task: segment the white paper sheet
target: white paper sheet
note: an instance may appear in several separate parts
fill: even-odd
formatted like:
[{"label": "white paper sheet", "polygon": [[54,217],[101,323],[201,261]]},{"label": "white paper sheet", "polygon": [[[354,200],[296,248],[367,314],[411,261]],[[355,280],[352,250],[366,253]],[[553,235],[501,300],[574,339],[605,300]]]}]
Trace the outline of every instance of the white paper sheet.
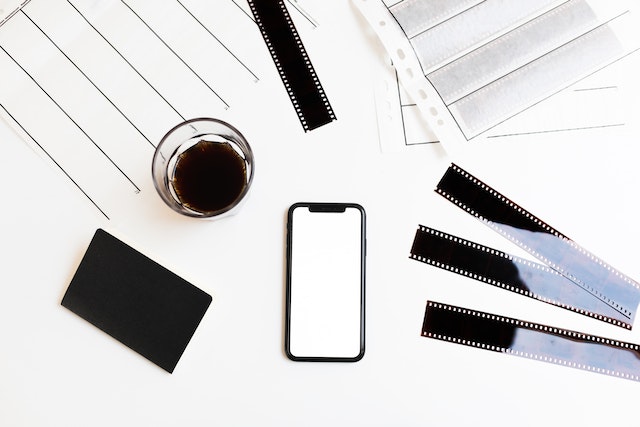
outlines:
[{"label": "white paper sheet", "polygon": [[[273,75],[275,68],[246,3],[229,0],[212,2],[185,0],[163,0],[151,2],[139,0],[33,0],[24,2],[0,0],[0,115],[86,198],[100,215],[110,219],[130,214],[132,206],[150,195],[157,198],[150,177],[151,159],[156,145],[167,131],[180,122],[194,117],[216,117],[227,121],[242,129],[242,124],[252,118],[246,108],[253,98],[264,98],[266,93],[285,94],[281,81],[271,78],[264,84],[259,77],[265,74]],[[300,33],[317,28],[317,23],[299,4],[288,2]]]}]

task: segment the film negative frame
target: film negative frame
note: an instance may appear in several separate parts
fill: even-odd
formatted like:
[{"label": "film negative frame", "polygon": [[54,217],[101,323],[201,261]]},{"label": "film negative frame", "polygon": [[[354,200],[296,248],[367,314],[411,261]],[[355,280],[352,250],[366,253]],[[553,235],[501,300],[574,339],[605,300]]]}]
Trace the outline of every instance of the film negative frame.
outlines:
[{"label": "film negative frame", "polygon": [[421,336],[482,349],[551,363],[636,381],[640,381],[640,345],[536,323],[431,301],[427,301]]},{"label": "film negative frame", "polygon": [[630,330],[632,326],[628,318],[582,289],[554,270],[543,264],[536,263],[432,228],[420,225],[416,233],[410,254],[410,258],[460,275],[553,305]]},{"label": "film negative frame", "polygon": [[572,240],[463,169],[452,163],[436,187],[435,191],[544,263],[604,303],[616,310],[627,319],[632,326],[640,300],[640,285],[576,243]]},{"label": "film negative frame", "polygon": [[329,102],[283,0],[248,0],[250,8],[287,92],[305,132],[311,131],[337,119]]}]

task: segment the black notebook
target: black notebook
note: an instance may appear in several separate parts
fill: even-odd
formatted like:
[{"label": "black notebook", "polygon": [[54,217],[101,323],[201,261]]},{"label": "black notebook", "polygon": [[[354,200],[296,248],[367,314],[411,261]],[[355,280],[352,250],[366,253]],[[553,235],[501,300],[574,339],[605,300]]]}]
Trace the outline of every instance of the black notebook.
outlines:
[{"label": "black notebook", "polygon": [[211,296],[101,229],[98,228],[62,300],[62,305],[169,372],[173,371],[211,302]]}]

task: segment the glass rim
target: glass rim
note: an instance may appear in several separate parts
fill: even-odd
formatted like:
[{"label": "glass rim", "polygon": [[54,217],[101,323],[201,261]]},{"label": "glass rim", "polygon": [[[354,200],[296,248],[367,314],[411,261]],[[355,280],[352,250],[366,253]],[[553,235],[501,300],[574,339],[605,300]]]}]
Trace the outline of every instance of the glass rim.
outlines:
[{"label": "glass rim", "polygon": [[[235,127],[224,120],[208,117],[199,117],[182,121],[173,127],[165,134],[156,147],[154,152],[152,164],[152,178],[154,186],[164,203],[170,207],[174,212],[187,216],[197,218],[210,218],[222,215],[230,211],[240,204],[245,199],[254,178],[255,163],[252,148],[242,133]],[[230,130],[239,141],[229,141],[238,145],[244,157],[243,160],[247,165],[246,178],[246,182],[243,189],[233,202],[223,208],[213,211],[200,211],[190,208],[173,196],[170,189],[171,184],[169,178],[166,168],[169,163],[163,165],[165,170],[161,173],[162,178],[160,181],[157,177],[157,168],[160,167],[157,161],[158,156],[162,156],[161,149],[164,144],[177,130],[194,123],[214,123],[222,126]],[[210,134],[216,134],[213,132],[204,132],[203,135]]]}]

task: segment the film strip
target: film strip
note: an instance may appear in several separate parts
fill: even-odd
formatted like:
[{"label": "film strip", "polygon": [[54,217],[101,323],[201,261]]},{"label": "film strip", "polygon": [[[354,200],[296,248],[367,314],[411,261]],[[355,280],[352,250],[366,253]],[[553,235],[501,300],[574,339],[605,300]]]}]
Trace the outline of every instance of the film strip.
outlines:
[{"label": "film strip", "polygon": [[506,354],[513,355],[636,381],[640,381],[640,347],[635,344],[548,326],[540,324],[444,304],[428,300],[422,330],[422,336],[435,339]]},{"label": "film strip", "polygon": [[625,324],[632,325],[640,299],[640,287],[637,282],[626,276],[580,246],[575,242],[461,168],[452,163],[436,187],[436,192],[481,221],[500,234],[514,243],[575,284],[619,313],[626,319]]},{"label": "film strip", "polygon": [[632,325],[628,318],[615,309],[589,293],[546,265],[533,262],[425,226],[419,225],[411,250],[410,258],[452,272],[525,296],[567,309],[618,326],[631,329]]},{"label": "film strip", "polygon": [[336,118],[286,7],[283,0],[247,0],[274,62],[305,132],[312,130],[331,122]]}]

